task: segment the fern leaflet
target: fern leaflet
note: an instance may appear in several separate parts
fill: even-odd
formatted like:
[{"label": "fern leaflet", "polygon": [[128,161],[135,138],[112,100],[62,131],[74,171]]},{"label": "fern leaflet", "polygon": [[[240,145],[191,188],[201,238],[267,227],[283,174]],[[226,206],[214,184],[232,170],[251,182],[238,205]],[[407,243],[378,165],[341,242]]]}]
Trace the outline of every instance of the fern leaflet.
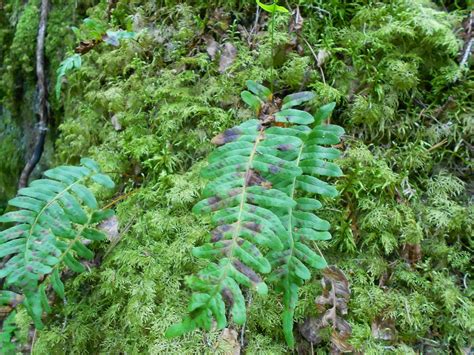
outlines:
[{"label": "fern leaflet", "polygon": [[267,294],[267,286],[259,275],[271,272],[269,263],[260,249],[281,250],[285,232],[284,227],[277,216],[270,210],[275,207],[288,208],[295,204],[286,194],[271,188],[266,177],[270,176],[294,177],[302,172],[294,164],[278,157],[279,147],[291,141],[296,149],[302,142],[296,137],[267,134],[264,127],[256,120],[250,120],[239,126],[228,130],[213,140],[221,146],[209,156],[209,166],[202,172],[203,176],[212,180],[204,191],[205,200],[198,203],[193,210],[196,214],[212,213],[212,223],[217,226],[212,232],[211,242],[194,249],[193,254],[198,257],[219,260],[218,264],[212,263],[196,277],[190,278],[189,285],[194,292],[189,308],[190,315],[182,323],[172,327],[168,332],[168,336],[178,335],[198,327],[210,330],[212,317],[216,318],[219,328],[224,328],[227,324],[223,295],[231,305],[231,312],[235,323],[244,324],[246,317],[244,299],[239,285],[255,288],[258,293]]}]

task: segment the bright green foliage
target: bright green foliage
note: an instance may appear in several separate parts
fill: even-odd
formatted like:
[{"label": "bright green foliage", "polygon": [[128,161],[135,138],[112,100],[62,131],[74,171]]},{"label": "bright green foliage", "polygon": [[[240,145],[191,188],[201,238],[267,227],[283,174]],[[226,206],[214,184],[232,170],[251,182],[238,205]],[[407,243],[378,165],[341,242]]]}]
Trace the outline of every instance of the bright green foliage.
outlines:
[{"label": "bright green foliage", "polygon": [[[18,209],[0,216],[0,222],[15,225],[0,232],[0,257],[9,257],[0,272],[0,278],[4,278],[4,287],[19,291],[25,297],[23,303],[34,321],[37,328],[42,328],[42,312],[50,310],[46,293],[46,287],[49,282],[60,297],[64,299],[64,287],[59,274],[64,264],[73,271],[79,273],[86,270],[77,258],[92,259],[94,254],[88,247],[83,244],[83,240],[93,241],[106,239],[105,235],[91,226],[110,216],[110,211],[100,211],[95,196],[86,184],[94,182],[108,188],[114,188],[114,183],[108,176],[101,173],[97,164],[93,160],[84,158],[81,162],[82,166],[60,166],[44,172],[45,178],[34,181],[26,188],[19,189],[18,196],[9,201],[9,205]],[[2,302],[8,304],[15,295],[9,291],[0,291]]]},{"label": "bright green foliage", "polygon": [[[308,126],[316,120],[307,112],[292,108],[312,99],[315,95],[310,92],[303,92],[290,95],[283,99],[281,112],[269,89],[253,81],[247,81],[249,91],[243,91],[242,98],[259,114],[259,120],[252,119],[228,130],[214,138],[212,142],[221,146],[208,157],[209,164],[202,172],[202,176],[211,180],[203,192],[205,199],[194,206],[193,212],[199,214],[212,213],[212,224],[217,226],[211,233],[211,242],[192,250],[196,257],[220,260],[217,264],[212,263],[199,274],[188,279],[188,284],[194,292],[188,308],[189,316],[181,323],[170,328],[167,333],[171,338],[199,327],[210,331],[214,317],[220,330],[227,325],[225,301],[231,305],[231,312],[234,323],[242,326],[246,320],[246,304],[239,285],[255,288],[258,294],[267,294],[268,288],[261,276],[273,270],[270,280],[277,285],[277,290],[283,293],[284,302],[283,321],[284,334],[290,347],[294,347],[293,330],[293,316],[298,297],[298,288],[312,276],[306,265],[316,269],[327,267],[326,261],[308,246],[308,242],[330,239],[328,222],[317,217],[312,211],[321,207],[321,203],[316,199],[305,197],[297,198],[298,192],[333,197],[337,196],[337,189],[313,176],[339,176],[343,174],[336,164],[326,161],[339,157],[339,150],[321,146],[337,144],[344,130],[337,126],[320,124],[330,113],[334,107],[333,103],[323,107],[315,114],[319,124],[311,130]],[[289,124],[289,127],[270,126],[272,122]]]},{"label": "bright green foliage", "polygon": [[11,340],[17,328],[15,322],[16,311],[12,311],[3,321],[3,322],[0,334],[0,354],[11,354],[15,353],[16,348],[15,343]]},{"label": "bright green foliage", "polygon": [[258,0],[256,0],[256,2],[260,8],[261,7],[264,10],[270,13],[280,12],[287,13],[288,11],[286,8],[281,6],[277,5],[277,1],[274,1],[273,4],[270,5],[264,4]]},{"label": "bright green foliage", "polygon": [[[302,144],[296,153],[296,165],[304,173],[293,178],[274,181],[276,187],[288,194],[291,199],[295,199],[296,205],[283,212],[280,218],[286,227],[287,234],[283,251],[272,252],[269,256],[273,269],[272,279],[283,294],[284,309],[283,314],[283,324],[285,337],[289,346],[294,347],[293,330],[293,322],[294,310],[297,304],[299,287],[307,280],[311,279],[311,273],[305,264],[315,269],[325,268],[327,264],[323,256],[313,252],[312,243],[323,240],[329,240],[331,236],[328,231],[330,226],[328,222],[316,216],[313,211],[320,209],[322,205],[318,199],[303,197],[297,198],[298,191],[333,198],[339,194],[334,187],[314,176],[341,176],[342,172],[336,164],[326,161],[338,158],[340,153],[337,149],[324,147],[321,145],[333,145],[339,143],[339,138],[344,132],[342,128],[332,125],[317,125],[311,130],[293,132],[302,140]],[[324,106],[315,116],[320,117],[326,109]]]}]

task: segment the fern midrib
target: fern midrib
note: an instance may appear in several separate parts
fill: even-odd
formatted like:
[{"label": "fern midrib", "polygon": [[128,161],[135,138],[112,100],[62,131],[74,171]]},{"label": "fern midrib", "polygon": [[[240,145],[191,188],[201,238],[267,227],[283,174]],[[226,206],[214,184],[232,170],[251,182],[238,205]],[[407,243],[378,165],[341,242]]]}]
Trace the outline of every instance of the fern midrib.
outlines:
[{"label": "fern midrib", "polygon": [[258,145],[262,139],[263,135],[264,128],[262,127],[259,132],[252,151],[250,155],[247,163],[246,170],[239,208],[239,213],[237,222],[237,226],[233,234],[232,238],[232,242],[229,255],[230,263],[227,264],[223,272],[221,277],[217,281],[216,285],[210,294],[209,300],[203,305],[204,308],[208,308],[208,306],[212,299],[221,291],[222,287],[222,282],[226,279],[229,272],[230,266],[235,258],[234,255],[234,251],[237,245],[237,237],[239,234],[241,227],[241,223],[242,215],[246,198],[246,191],[248,186],[249,176],[252,165],[257,149]]},{"label": "fern midrib", "polygon": [[59,193],[50,201],[46,203],[38,213],[30,228],[25,246],[25,250],[24,257],[25,265],[27,265],[29,261],[29,246],[33,232],[35,227],[38,223],[40,217],[47,209],[50,206],[71,189],[74,185],[78,184],[87,179],[93,175],[93,173],[80,178],[71,184],[67,186],[64,190]]},{"label": "fern midrib", "polygon": [[[89,217],[87,222],[79,228],[77,233],[75,237],[70,242],[68,246],[58,259],[59,259],[59,262],[53,267],[50,276],[55,269],[59,268],[62,262],[65,257],[73,247],[75,243],[79,241],[81,239],[82,233],[86,227],[90,224],[92,216],[92,213]],[[50,280],[49,274],[47,278],[43,283],[49,282]]]}]

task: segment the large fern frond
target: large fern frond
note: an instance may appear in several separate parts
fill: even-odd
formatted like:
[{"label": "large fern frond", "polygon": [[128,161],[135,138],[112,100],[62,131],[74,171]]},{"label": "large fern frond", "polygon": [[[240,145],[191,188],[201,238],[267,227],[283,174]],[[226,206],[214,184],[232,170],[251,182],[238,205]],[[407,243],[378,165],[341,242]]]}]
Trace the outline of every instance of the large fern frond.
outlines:
[{"label": "large fern frond", "polygon": [[38,328],[42,327],[41,318],[42,312],[49,309],[46,293],[47,282],[51,282],[53,288],[60,297],[64,297],[64,287],[59,276],[60,268],[64,264],[74,272],[84,272],[84,266],[78,261],[78,257],[89,259],[93,258],[93,252],[83,244],[81,240],[102,240],[106,238],[104,234],[91,227],[111,213],[99,210],[95,196],[86,185],[92,181],[108,188],[114,188],[114,183],[108,176],[101,173],[97,164],[89,159],[81,159],[82,166],[62,166],[46,171],[44,179],[33,181],[28,187],[18,190],[18,196],[9,201],[9,205],[18,209],[0,216],[0,223],[14,223],[14,225],[0,233],[0,256],[9,258],[0,272],[0,278],[4,278],[4,286],[24,294],[25,298],[23,302]]},{"label": "large fern frond", "polygon": [[[268,291],[263,276],[274,270],[268,279],[284,294],[284,331],[288,344],[293,346],[293,314],[298,295],[298,288],[312,276],[307,266],[320,269],[326,266],[324,258],[313,251],[307,242],[329,239],[329,223],[316,216],[312,211],[322,206],[315,198],[300,196],[300,192],[333,197],[338,194],[336,189],[315,176],[341,176],[341,170],[328,160],[338,158],[339,152],[335,149],[320,146],[338,143],[343,129],[332,125],[320,125],[334,108],[334,104],[323,106],[314,118],[310,113],[293,108],[315,97],[311,92],[302,92],[290,95],[281,100],[274,98],[269,89],[250,80],[247,84],[249,91],[242,92],[242,99],[254,110],[260,120],[252,119],[215,137],[213,143],[221,146],[209,156],[209,166],[203,172],[203,176],[211,180],[203,192],[205,199],[193,207],[196,214],[210,213],[215,228],[211,233],[211,242],[193,250],[195,256],[214,260],[208,267],[197,275],[188,279],[188,284],[194,292],[188,308],[189,315],[181,323],[171,327],[167,332],[167,336],[176,336],[199,327],[210,330],[213,317],[219,329],[226,327],[226,303],[230,305],[233,321],[237,324],[244,324],[246,317],[245,303],[240,286],[252,287],[259,293],[264,294]],[[307,126],[315,122],[316,126],[313,130]]]},{"label": "large fern frond", "polygon": [[173,327],[168,331],[168,335],[177,335],[198,327],[210,329],[212,317],[216,318],[219,329],[227,325],[224,297],[231,305],[231,311],[234,322],[242,325],[246,320],[245,304],[240,285],[255,288],[257,292],[263,294],[267,293],[267,286],[260,276],[271,271],[270,265],[262,250],[282,250],[282,242],[285,238],[285,229],[278,217],[272,210],[276,208],[287,209],[296,204],[284,193],[272,188],[268,181],[269,176],[292,178],[300,174],[301,170],[292,163],[277,156],[281,148],[288,149],[289,144],[296,150],[302,143],[297,137],[268,134],[264,127],[258,120],[249,120],[241,125],[228,130],[214,139],[216,143],[222,145],[210,155],[208,167],[202,172],[203,176],[212,180],[204,191],[204,199],[195,206],[193,210],[196,214],[212,213],[212,223],[217,227],[212,231],[210,242],[194,249],[193,254],[201,258],[208,258],[217,262],[200,272],[198,277],[189,278],[189,285],[194,292],[189,308],[190,315],[184,322]]}]

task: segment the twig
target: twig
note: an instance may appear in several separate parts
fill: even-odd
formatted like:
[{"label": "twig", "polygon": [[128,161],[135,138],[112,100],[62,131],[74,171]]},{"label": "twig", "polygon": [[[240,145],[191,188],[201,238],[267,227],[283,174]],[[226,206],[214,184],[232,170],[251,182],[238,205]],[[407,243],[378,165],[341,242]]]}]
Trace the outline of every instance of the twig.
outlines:
[{"label": "twig", "polygon": [[445,139],[440,142],[439,142],[428,149],[427,152],[430,152],[447,143],[448,141],[449,140]]},{"label": "twig", "polygon": [[257,6],[256,12],[254,25],[251,30],[250,33],[250,35],[257,31],[259,19],[260,13],[260,8],[261,7]]},{"label": "twig", "polygon": [[117,203],[118,202],[134,194],[140,190],[138,189],[136,189],[122,195],[121,195],[113,200],[105,206],[102,208],[105,210],[111,207]]},{"label": "twig", "polygon": [[40,19],[37,37],[36,58],[36,69],[39,105],[39,118],[38,133],[33,153],[31,157],[26,164],[20,176],[18,187],[22,188],[26,186],[30,175],[41,158],[43,152],[48,123],[48,112],[47,91],[47,87],[44,67],[45,65],[44,51],[48,12],[49,12],[49,0],[42,0],[41,5],[41,10]]},{"label": "twig", "polygon": [[309,43],[305,38],[301,36],[301,37],[310,50],[313,56],[320,71],[322,78],[323,83],[326,84],[325,76],[322,68],[319,64],[319,61],[317,55],[314,51],[312,47]]},{"label": "twig", "polygon": [[470,17],[468,22],[466,26],[467,42],[462,58],[460,62],[460,66],[461,68],[465,66],[471,53],[473,44],[474,44],[474,39],[473,35],[472,30],[474,26],[474,11],[471,11]]},{"label": "twig", "polygon": [[474,38],[471,38],[468,42],[468,43],[464,52],[462,59],[460,63],[460,67],[462,67],[466,65],[467,63],[467,61],[472,50],[472,46],[474,42]]},{"label": "twig", "polygon": [[34,346],[36,338],[37,329],[35,327],[34,331],[31,345],[30,350],[30,354],[33,354],[34,348]]}]

